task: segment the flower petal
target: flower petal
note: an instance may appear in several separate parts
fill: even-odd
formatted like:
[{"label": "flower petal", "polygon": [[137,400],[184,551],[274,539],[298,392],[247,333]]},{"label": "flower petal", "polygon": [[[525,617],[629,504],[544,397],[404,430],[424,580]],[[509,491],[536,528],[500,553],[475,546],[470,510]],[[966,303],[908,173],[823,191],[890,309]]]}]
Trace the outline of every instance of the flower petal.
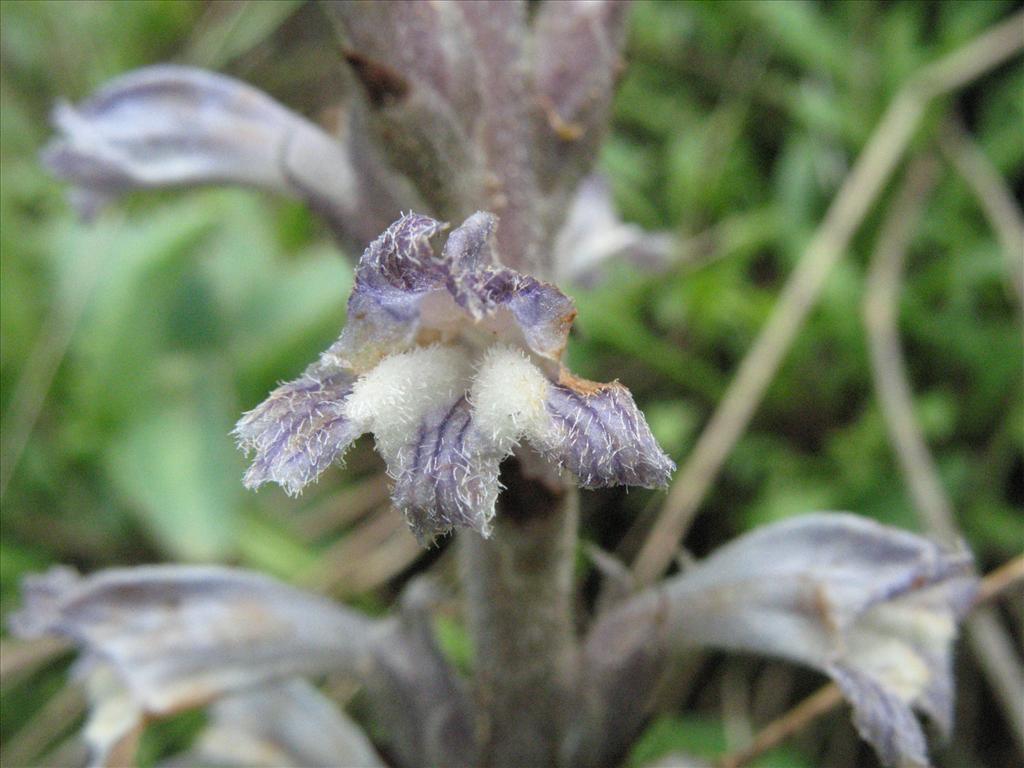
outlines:
[{"label": "flower petal", "polygon": [[365,666],[377,637],[374,623],[329,601],[252,572],[212,566],[150,566],[131,569],[112,569],[82,578],[66,567],[23,580],[24,608],[9,619],[12,632],[26,638],[55,633],[75,640],[93,657],[111,665],[148,713],[165,714],[206,702],[225,693],[273,679],[332,671],[357,676]]},{"label": "flower petal", "polygon": [[498,221],[493,215],[481,212],[473,215],[450,235],[441,257],[437,257],[429,241],[446,226],[420,214],[407,214],[393,224],[365,250],[357,270],[356,282],[348,307],[348,321],[336,349],[343,362],[357,372],[365,372],[389,354],[404,351],[416,343],[452,340],[460,336],[478,337],[482,346],[498,339],[522,343],[540,357],[557,363],[563,351],[575,313],[573,302],[554,286],[515,271],[495,266],[489,243]]},{"label": "flower petal", "polygon": [[449,235],[443,250],[443,259],[450,264],[453,273],[462,274],[480,269],[500,266],[492,247],[492,239],[498,224],[498,219],[494,214],[478,211],[468,218]]},{"label": "flower petal", "polygon": [[381,228],[380,215],[393,215],[400,191],[364,150],[338,143],[311,122],[283,107],[263,92],[230,77],[195,68],[170,65],[143,68],[113,80],[77,107],[62,102],[54,111],[53,122],[61,134],[44,149],[43,160],[56,175],[76,185],[72,197],[83,216],[90,217],[111,199],[129,190],[216,183],[234,183],[250,185],[303,199],[353,240],[364,242]]},{"label": "flower petal", "polygon": [[500,457],[476,434],[465,395],[472,372],[471,361],[463,350],[453,347],[432,346],[390,356],[357,382],[345,410],[351,420],[374,435],[378,451],[384,458],[395,484],[392,499],[419,538],[428,540],[459,525],[486,533],[498,491],[497,472]]},{"label": "flower petal", "polygon": [[194,766],[243,766],[311,768],[334,765],[374,768],[385,765],[362,730],[339,710],[335,704],[304,679],[293,679],[240,691],[215,702],[209,712],[210,723],[200,734],[195,745],[189,752],[166,761],[162,768]]},{"label": "flower petal", "polygon": [[[294,494],[312,480],[361,433],[372,432],[394,482],[393,499],[418,537],[425,540],[456,527],[471,527],[487,536],[497,494],[499,465],[525,437],[541,455],[574,473],[585,488],[624,484],[663,488],[675,466],[660,449],[628,391],[618,383],[596,384],[570,376],[559,362],[575,312],[572,301],[557,288],[496,265],[490,242],[498,220],[492,214],[477,212],[451,233],[439,257],[430,242],[446,226],[431,218],[410,212],[394,223],[367,248],[360,261],[348,310],[348,321],[337,342],[297,381],[283,385],[238,424],[236,431],[241,447],[256,450],[256,458],[245,479],[250,488],[272,479]],[[472,357],[480,363],[474,376]]]},{"label": "flower petal", "polygon": [[827,668],[827,672],[835,681],[853,708],[854,724],[861,736],[873,746],[883,765],[920,768],[927,768],[930,764],[927,755],[927,746],[923,731],[908,704],[875,678],[851,666],[836,664]]},{"label": "flower petal", "polygon": [[602,281],[610,261],[621,259],[646,272],[655,271],[666,267],[678,245],[674,236],[667,232],[648,232],[637,225],[624,222],[615,209],[607,180],[601,174],[595,173],[583,179],[576,191],[564,223],[556,238],[555,247],[556,272],[558,280],[590,286]]},{"label": "flower petal", "polygon": [[354,287],[348,303],[346,324],[336,345],[337,352],[344,365],[359,373],[367,371],[388,355],[408,349],[414,344],[420,331],[421,306],[426,296],[443,289],[445,273],[434,257],[429,240],[444,228],[442,223],[425,216],[409,213],[392,224],[366,248],[358,264]]},{"label": "flower petal", "polygon": [[767,526],[742,537],[683,574],[632,599],[600,622],[588,644],[596,665],[604,664],[601,647],[621,647],[622,642],[648,654],[651,632],[662,638],[654,642],[679,650],[704,645],[769,654],[812,666],[832,676],[854,704],[856,725],[886,764],[927,765],[924,737],[911,707],[944,716],[952,689],[949,655],[957,620],[963,617],[976,586],[969,556],[961,552],[949,552],[929,540],[848,514],[813,514]]},{"label": "flower petal", "polygon": [[303,487],[314,480],[330,465],[341,458],[348,447],[362,432],[345,416],[343,402],[352,389],[353,377],[338,365],[329,349],[318,362],[308,367],[302,376],[275,389],[264,402],[244,415],[235,428],[234,433],[242,450],[255,452],[255,457],[244,478],[245,486],[252,489],[271,481],[280,484],[291,496],[299,493]]},{"label": "flower petal", "polygon": [[427,540],[458,527],[467,527],[489,537],[499,487],[498,478],[501,455],[483,440],[473,425],[471,409],[464,395],[447,409],[434,412],[425,419],[414,440],[409,443],[404,454],[412,459],[398,469],[393,496],[394,505],[403,512],[418,538]]},{"label": "flower petal", "polygon": [[617,382],[602,384],[586,381],[564,373],[559,383],[551,385],[546,406],[558,430],[558,439],[546,452],[549,458],[569,470],[584,488],[597,488],[618,485],[631,485],[652,488],[665,488],[675,468],[674,462],[662,451],[628,390]]},{"label": "flower petal", "polygon": [[559,384],[551,383],[530,359],[513,347],[497,345],[490,348],[479,364],[471,394],[477,430],[501,457],[508,456],[524,437],[547,459],[569,470],[585,489],[625,484],[659,488],[665,486],[675,465],[660,449],[627,389],[618,383],[598,384],[574,377],[563,370]]},{"label": "flower petal", "polygon": [[145,713],[112,666],[94,658],[84,657],[76,666],[76,674],[84,680],[90,707],[82,736],[89,750],[89,766],[97,768],[114,765],[134,765],[134,755],[145,724]]}]

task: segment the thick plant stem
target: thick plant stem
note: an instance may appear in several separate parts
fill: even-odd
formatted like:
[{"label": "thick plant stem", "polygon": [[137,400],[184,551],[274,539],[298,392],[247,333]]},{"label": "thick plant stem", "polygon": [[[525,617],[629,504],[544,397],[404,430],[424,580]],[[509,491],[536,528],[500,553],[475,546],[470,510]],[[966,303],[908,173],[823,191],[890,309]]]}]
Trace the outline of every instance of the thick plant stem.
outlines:
[{"label": "thick plant stem", "polygon": [[502,475],[507,488],[500,497],[493,535],[486,540],[473,533],[463,533],[459,543],[468,623],[475,646],[475,688],[481,766],[551,766],[561,763],[561,744],[576,685],[577,648],[572,617],[572,566],[577,534],[578,514],[575,488],[554,495],[540,483],[523,478],[517,465]]}]

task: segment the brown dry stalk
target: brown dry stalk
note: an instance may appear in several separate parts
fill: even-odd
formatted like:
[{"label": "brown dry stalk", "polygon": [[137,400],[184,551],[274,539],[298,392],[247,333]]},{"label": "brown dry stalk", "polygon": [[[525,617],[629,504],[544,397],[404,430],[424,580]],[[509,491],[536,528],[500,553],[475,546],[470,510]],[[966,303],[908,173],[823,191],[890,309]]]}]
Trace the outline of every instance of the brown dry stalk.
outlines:
[{"label": "brown dry stalk", "polygon": [[836,684],[830,683],[825,685],[784,714],[761,729],[747,747],[720,758],[716,764],[719,768],[739,768],[802,730],[818,718],[831,711],[843,701],[842,693]]},{"label": "brown dry stalk", "polygon": [[1020,306],[1024,306],[1024,217],[1012,191],[964,127],[957,121],[949,119],[938,136],[940,149],[973,194],[998,239],[1003,255],[1007,279]]},{"label": "brown dry stalk", "polygon": [[1001,566],[987,575],[980,585],[976,597],[976,603],[980,604],[987,603],[998,595],[1014,587],[1019,581],[1024,587],[1024,555],[1020,555]]}]

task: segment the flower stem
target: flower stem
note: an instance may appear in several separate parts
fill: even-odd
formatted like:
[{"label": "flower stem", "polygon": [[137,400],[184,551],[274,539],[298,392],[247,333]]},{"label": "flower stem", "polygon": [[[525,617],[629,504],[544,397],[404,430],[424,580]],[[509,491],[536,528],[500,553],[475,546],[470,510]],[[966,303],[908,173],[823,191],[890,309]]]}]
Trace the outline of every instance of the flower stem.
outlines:
[{"label": "flower stem", "polygon": [[557,765],[560,761],[561,743],[576,684],[577,647],[572,616],[573,555],[578,533],[577,496],[574,488],[555,494],[539,483],[525,478],[512,460],[501,478],[506,487],[500,498],[492,537],[486,540],[471,532],[460,536],[460,552],[468,622],[476,650],[477,737],[480,745],[480,766]]}]

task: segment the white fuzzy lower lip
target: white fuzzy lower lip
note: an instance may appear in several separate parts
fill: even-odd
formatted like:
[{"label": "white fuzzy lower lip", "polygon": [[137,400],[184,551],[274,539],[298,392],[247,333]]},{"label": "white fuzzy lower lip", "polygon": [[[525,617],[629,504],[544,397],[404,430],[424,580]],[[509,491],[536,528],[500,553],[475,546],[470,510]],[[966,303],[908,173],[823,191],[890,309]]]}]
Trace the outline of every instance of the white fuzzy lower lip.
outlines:
[{"label": "white fuzzy lower lip", "polygon": [[357,380],[344,406],[346,415],[363,431],[373,432],[383,453],[387,458],[390,439],[401,440],[416,429],[430,411],[463,395],[469,389],[472,365],[469,357],[462,347],[436,344],[389,356]]},{"label": "white fuzzy lower lip", "polygon": [[491,436],[495,443],[510,451],[524,436],[540,448],[553,444],[554,426],[545,408],[550,383],[544,375],[522,351],[513,347],[499,344],[491,346],[480,359],[470,392],[476,428]]}]

